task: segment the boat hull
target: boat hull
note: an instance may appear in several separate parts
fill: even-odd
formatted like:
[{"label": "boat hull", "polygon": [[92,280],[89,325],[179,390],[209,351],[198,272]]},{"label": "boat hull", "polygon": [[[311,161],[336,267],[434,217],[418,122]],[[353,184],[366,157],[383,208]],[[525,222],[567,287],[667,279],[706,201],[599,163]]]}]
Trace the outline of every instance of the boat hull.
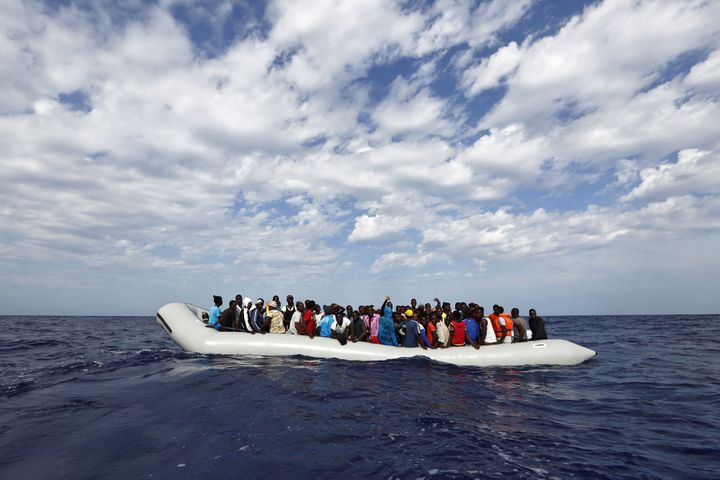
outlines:
[{"label": "boat hull", "polygon": [[439,362],[464,366],[576,365],[593,358],[597,352],[568,341],[559,339],[482,346],[477,350],[470,346],[441,349],[401,348],[363,342],[340,344],[336,339],[278,334],[252,334],[241,332],[219,332],[209,327],[200,319],[204,309],[183,303],[172,303],[161,307],[156,316],[156,320],[177,344],[186,351],[207,354],[281,356],[301,355],[318,358],[332,358],[359,361],[378,361],[414,357],[426,357]]}]

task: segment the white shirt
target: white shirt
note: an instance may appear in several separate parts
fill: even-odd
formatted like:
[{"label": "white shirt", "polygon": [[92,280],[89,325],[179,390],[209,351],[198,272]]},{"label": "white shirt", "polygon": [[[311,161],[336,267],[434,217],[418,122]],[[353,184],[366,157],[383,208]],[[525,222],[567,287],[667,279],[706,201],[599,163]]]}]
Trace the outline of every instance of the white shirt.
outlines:
[{"label": "white shirt", "polygon": [[296,322],[300,322],[302,318],[302,314],[299,311],[295,310],[291,318],[289,327],[287,331],[284,333],[288,334],[295,335],[297,334],[296,326]]},{"label": "white shirt", "polygon": [[335,331],[337,333],[345,333],[348,327],[350,326],[351,322],[349,318],[344,316],[342,320],[342,323],[338,326],[337,320],[334,320],[331,326],[331,329]]}]

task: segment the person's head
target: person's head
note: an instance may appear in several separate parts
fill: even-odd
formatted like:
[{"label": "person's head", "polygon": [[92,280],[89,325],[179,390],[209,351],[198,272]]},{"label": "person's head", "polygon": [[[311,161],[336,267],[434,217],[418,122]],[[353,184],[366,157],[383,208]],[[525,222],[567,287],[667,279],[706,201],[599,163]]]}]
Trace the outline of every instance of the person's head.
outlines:
[{"label": "person's head", "polygon": [[279,295],[273,295],[272,300],[275,301],[277,307],[278,305],[278,308],[281,304],[280,300]]},{"label": "person's head", "polygon": [[258,298],[255,303],[256,307],[258,308],[262,308],[264,304],[264,299],[260,298]]},{"label": "person's head", "polygon": [[429,318],[429,321],[434,324],[436,324],[440,317],[438,313],[434,312],[432,312]]},{"label": "person's head", "polygon": [[428,313],[432,311],[432,305],[430,303],[426,303],[425,305],[424,303],[424,311]]},{"label": "person's head", "polygon": [[415,310],[417,306],[417,300],[414,298],[412,298],[410,302],[410,304],[413,310]]},{"label": "person's head", "polygon": [[235,308],[237,306],[237,302],[235,300],[231,300],[229,303],[229,308]]},{"label": "person's head", "polygon": [[366,307],[364,306],[359,306],[358,311],[359,314],[363,316],[366,314]]},{"label": "person's head", "polygon": [[500,309],[499,305],[495,304],[494,304],[492,308],[494,314],[498,315],[500,312],[499,307]]},{"label": "person's head", "polygon": [[278,307],[278,303],[275,301],[277,300],[272,300],[268,302],[268,307],[271,309],[277,309]]},{"label": "person's head", "polygon": [[347,315],[350,316],[353,312],[354,310],[352,306],[351,305],[347,305],[345,310]]},{"label": "person's head", "polygon": [[305,309],[305,305],[303,302],[299,301],[295,304],[297,310],[302,313]]},{"label": "person's head", "polygon": [[320,305],[318,304],[314,304],[314,311],[316,314],[320,314],[322,311],[322,309]]},{"label": "person's head", "polygon": [[332,306],[330,305],[324,305],[322,308],[324,316],[325,315],[331,315],[335,313],[335,312]]},{"label": "person's head", "polygon": [[485,316],[484,307],[482,306],[478,306],[477,309],[478,314],[480,318],[483,318]]},{"label": "person's head", "polygon": [[412,320],[414,316],[414,313],[412,309],[407,309],[404,313],[407,318]]},{"label": "person's head", "polygon": [[456,310],[453,314],[453,319],[456,321],[462,321],[462,313],[458,310]]},{"label": "person's head", "polygon": [[213,298],[214,305],[218,307],[222,305],[223,301],[222,297],[220,296],[214,295]]},{"label": "person's head", "polygon": [[244,301],[244,307],[249,310],[251,308],[252,304],[252,300],[249,298],[245,298]]},{"label": "person's head", "polygon": [[500,314],[504,313],[504,307],[502,306],[498,306],[498,313]]},{"label": "person's head", "polygon": [[529,316],[530,318],[534,318],[537,317],[537,314],[535,309],[530,309],[529,312]]},{"label": "person's head", "polygon": [[235,297],[236,304],[238,305],[242,305],[243,303],[243,298],[241,294],[237,294]]},{"label": "person's head", "polygon": [[307,309],[312,311],[314,309],[315,303],[313,300],[307,299],[305,302],[305,306]]},{"label": "person's head", "polygon": [[372,315],[376,313],[376,309],[374,305],[371,305],[367,307],[367,313],[368,315]]},{"label": "person's head", "polygon": [[287,295],[286,298],[286,305],[291,306],[292,306],[295,304],[293,295]]},{"label": "person's head", "polygon": [[516,318],[519,317],[519,309],[515,307],[511,309],[511,314],[512,318]]},{"label": "person's head", "polygon": [[446,313],[449,313],[451,310],[451,304],[448,302],[444,302],[442,305],[442,311]]}]

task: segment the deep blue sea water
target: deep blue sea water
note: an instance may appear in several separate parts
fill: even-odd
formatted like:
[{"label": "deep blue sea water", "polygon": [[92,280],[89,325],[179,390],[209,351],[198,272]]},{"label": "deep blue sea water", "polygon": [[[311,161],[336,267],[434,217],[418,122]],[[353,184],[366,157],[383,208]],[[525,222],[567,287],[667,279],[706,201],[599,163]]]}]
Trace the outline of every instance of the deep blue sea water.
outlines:
[{"label": "deep blue sea water", "polygon": [[596,478],[619,479],[666,478],[720,479],[720,316],[702,316],[623,316],[545,317],[549,335],[565,338],[600,352],[596,358],[580,366],[529,368],[460,368],[417,359],[370,363],[300,358],[223,357],[187,354],[173,343],[151,317],[0,317],[0,479],[164,478],[363,478]]}]

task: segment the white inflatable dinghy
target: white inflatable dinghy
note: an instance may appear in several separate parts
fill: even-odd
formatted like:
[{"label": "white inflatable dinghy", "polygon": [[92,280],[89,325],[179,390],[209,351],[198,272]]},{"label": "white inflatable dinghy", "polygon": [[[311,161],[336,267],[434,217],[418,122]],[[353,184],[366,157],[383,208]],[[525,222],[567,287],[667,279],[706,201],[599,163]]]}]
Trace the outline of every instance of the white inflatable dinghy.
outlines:
[{"label": "white inflatable dinghy", "polygon": [[279,334],[251,334],[243,332],[220,332],[208,327],[202,320],[202,313],[208,310],[184,303],[172,303],[162,307],[157,313],[156,320],[177,344],[186,351],[207,354],[280,356],[299,355],[320,358],[334,358],[347,360],[376,361],[421,356],[440,362],[464,366],[577,365],[594,357],[597,352],[568,341],[560,339],[482,346],[477,350],[470,346],[441,349],[401,348],[363,342],[340,344],[336,339]]}]

